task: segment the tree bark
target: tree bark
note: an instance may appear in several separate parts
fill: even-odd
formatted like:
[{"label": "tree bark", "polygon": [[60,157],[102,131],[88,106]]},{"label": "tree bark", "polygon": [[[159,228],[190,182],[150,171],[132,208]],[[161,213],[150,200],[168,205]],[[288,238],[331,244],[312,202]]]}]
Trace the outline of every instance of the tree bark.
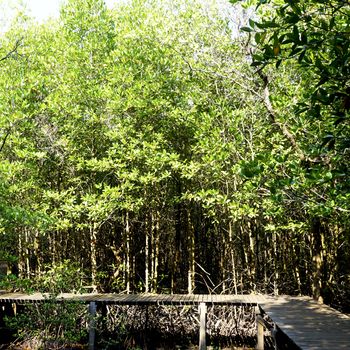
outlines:
[{"label": "tree bark", "polygon": [[151,223],[147,220],[146,219],[145,240],[145,264],[145,293],[148,293],[149,291],[149,237],[151,234],[152,227]]},{"label": "tree bark", "polygon": [[189,256],[188,267],[188,294],[193,294],[195,287],[195,251],[194,232],[194,228],[191,221],[190,215],[188,212],[188,224],[187,222],[188,228],[188,252]]},{"label": "tree bark", "polygon": [[130,294],[131,289],[130,288],[131,270],[130,272],[130,231],[129,214],[130,213],[126,212],[125,217],[125,230],[124,234],[125,254],[125,282],[126,290],[127,294]]},{"label": "tree bark", "polygon": [[159,252],[159,214],[156,210],[156,212],[152,213],[152,231],[151,235],[152,239],[152,252],[151,263],[152,279],[151,277],[152,283],[152,292],[157,292],[158,282],[158,274]]},{"label": "tree bark", "polygon": [[322,278],[323,256],[323,244],[324,240],[321,222],[319,218],[314,218],[311,228],[312,230],[312,260],[313,264],[312,279],[312,295],[315,300],[319,302],[323,302],[322,289]]},{"label": "tree bark", "polygon": [[234,287],[234,291],[237,296],[238,293],[237,281],[236,274],[236,267],[234,249],[233,238],[233,234],[232,223],[230,219],[229,224],[229,237],[231,257],[232,275]]},{"label": "tree bark", "polygon": [[97,231],[98,227],[96,223],[91,223],[90,226],[90,253],[91,273],[91,281],[94,291],[96,290],[97,282],[97,250],[96,246],[97,240]]}]

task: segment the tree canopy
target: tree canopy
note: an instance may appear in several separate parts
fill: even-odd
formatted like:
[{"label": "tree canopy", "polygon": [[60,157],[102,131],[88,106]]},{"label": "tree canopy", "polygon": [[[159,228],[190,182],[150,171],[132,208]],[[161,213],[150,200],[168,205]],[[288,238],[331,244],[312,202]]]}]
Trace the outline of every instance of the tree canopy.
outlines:
[{"label": "tree canopy", "polygon": [[[10,264],[12,275],[1,278],[8,287],[17,277],[31,279],[70,261],[84,271],[87,283],[102,291],[205,292],[229,293],[248,292],[308,294],[344,309],[348,308],[350,279],[349,228],[349,84],[349,5],[343,1],[251,1],[231,5],[227,2],[178,0],[174,1],[136,0],[120,4],[111,11],[102,1],[68,0],[61,6],[60,18],[39,25],[25,17],[19,18],[0,39],[0,74],[0,258]],[[242,17],[229,17],[233,7]],[[238,37],[234,27],[245,22]],[[254,13],[251,5],[258,5]]]}]

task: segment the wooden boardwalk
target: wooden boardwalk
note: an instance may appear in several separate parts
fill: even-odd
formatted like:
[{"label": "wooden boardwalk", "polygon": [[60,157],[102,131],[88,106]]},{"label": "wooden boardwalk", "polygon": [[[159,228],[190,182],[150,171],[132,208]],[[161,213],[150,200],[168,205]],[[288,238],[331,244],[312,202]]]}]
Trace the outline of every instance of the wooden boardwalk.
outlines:
[{"label": "wooden boardwalk", "polygon": [[[208,305],[237,305],[256,306],[265,300],[265,296],[255,295],[218,295],[196,294],[194,295],[182,294],[104,294],[95,293],[83,294],[63,293],[57,296],[57,301],[72,300],[80,301],[86,303],[95,302],[101,304],[132,305],[198,305],[201,303],[205,303]],[[41,293],[27,294],[17,292],[15,293],[0,293],[0,303],[15,303],[19,304],[45,302],[46,298]]]},{"label": "wooden boardwalk", "polygon": [[350,317],[337,311],[326,305],[318,303],[309,297],[299,297],[281,296],[279,297],[266,297],[264,302],[260,304],[260,307],[273,321],[300,349],[307,350],[311,350],[322,349],[326,350],[341,349],[350,349]]},{"label": "wooden boardwalk", "polygon": [[[260,295],[181,295],[177,294],[171,295],[140,294],[134,295],[108,294],[71,294],[65,293],[58,296],[57,301],[76,300],[89,304],[89,310],[93,315],[96,311],[96,304],[139,305],[198,305],[200,316],[200,349],[205,349],[206,310],[209,305],[255,306],[270,317],[276,326],[280,330],[294,342],[296,349],[315,350],[350,349],[350,317],[343,314],[325,305],[320,305],[308,297],[294,297],[286,296],[272,297]],[[45,302],[45,296],[38,293],[30,295],[21,293],[0,293],[0,304],[13,303],[20,304]],[[263,341],[261,334],[258,338],[257,349],[263,349]],[[95,335],[91,332],[91,345]],[[89,349],[94,349],[92,344]]]}]

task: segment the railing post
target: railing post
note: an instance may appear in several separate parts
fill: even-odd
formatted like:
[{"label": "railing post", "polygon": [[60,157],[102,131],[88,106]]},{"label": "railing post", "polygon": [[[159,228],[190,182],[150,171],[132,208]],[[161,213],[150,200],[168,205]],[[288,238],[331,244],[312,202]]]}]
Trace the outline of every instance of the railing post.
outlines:
[{"label": "railing post", "polygon": [[257,305],[256,310],[256,317],[257,335],[257,341],[256,350],[264,350],[264,321],[260,313],[259,307]]},{"label": "railing post", "polygon": [[199,350],[206,350],[206,319],[207,307],[205,302],[201,302],[199,306],[200,321],[200,325],[199,344]]},{"label": "railing post", "polygon": [[89,305],[89,342],[88,349],[90,350],[94,350],[95,348],[95,340],[96,326],[96,322],[95,318],[96,314],[96,302],[90,302]]}]

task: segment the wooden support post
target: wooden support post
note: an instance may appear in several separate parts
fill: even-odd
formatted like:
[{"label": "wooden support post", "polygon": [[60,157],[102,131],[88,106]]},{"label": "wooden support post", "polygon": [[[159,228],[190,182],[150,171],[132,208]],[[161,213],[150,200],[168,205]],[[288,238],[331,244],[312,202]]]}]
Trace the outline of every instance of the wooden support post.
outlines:
[{"label": "wooden support post", "polygon": [[96,314],[96,302],[90,302],[89,305],[89,318],[90,316],[89,325],[89,344],[88,349],[90,350],[94,350],[95,348],[95,340],[96,326],[96,322],[95,318]]},{"label": "wooden support post", "polygon": [[206,320],[207,308],[206,303],[202,302],[201,302],[199,306],[200,321],[200,325],[199,344],[199,350],[206,350]]},{"label": "wooden support post", "polygon": [[257,335],[257,341],[256,350],[264,350],[264,321],[260,314],[256,314]]}]

